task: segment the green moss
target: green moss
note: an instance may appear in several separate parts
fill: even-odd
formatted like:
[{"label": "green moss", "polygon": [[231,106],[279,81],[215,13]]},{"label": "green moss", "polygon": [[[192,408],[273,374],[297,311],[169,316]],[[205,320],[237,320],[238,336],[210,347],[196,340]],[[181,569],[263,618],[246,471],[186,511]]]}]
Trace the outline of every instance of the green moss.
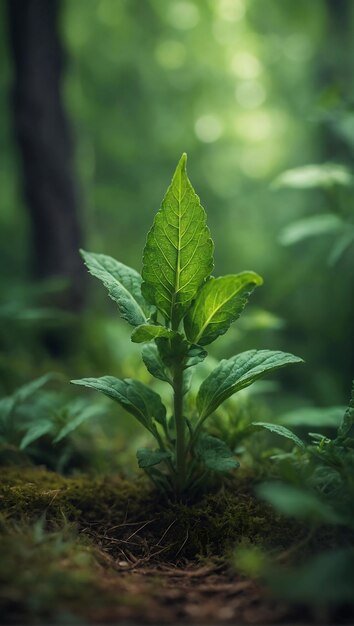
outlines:
[{"label": "green moss", "polygon": [[32,521],[45,514],[48,521],[58,522],[64,519],[85,524],[102,522],[108,524],[119,523],[129,514],[139,519],[139,508],[142,502],[148,499],[149,489],[144,481],[129,482],[119,478],[107,480],[95,480],[85,477],[65,478],[55,473],[43,469],[31,468],[14,468],[2,468],[0,490],[0,510],[13,519],[23,519]]},{"label": "green moss", "polygon": [[253,497],[251,479],[241,477],[222,491],[204,496],[200,501],[187,504],[171,503],[161,500],[161,496],[152,490],[143,479],[132,482],[119,478],[92,480],[86,477],[66,478],[42,469],[8,468],[3,470],[0,488],[0,508],[7,518],[32,522],[45,514],[49,528],[66,520],[73,522],[115,558],[125,554],[125,550],[139,558],[152,557],[173,559],[179,557],[216,556],[221,557],[239,543],[249,543],[267,547],[289,545],[299,529],[299,525],[291,524],[276,514],[265,504]]}]

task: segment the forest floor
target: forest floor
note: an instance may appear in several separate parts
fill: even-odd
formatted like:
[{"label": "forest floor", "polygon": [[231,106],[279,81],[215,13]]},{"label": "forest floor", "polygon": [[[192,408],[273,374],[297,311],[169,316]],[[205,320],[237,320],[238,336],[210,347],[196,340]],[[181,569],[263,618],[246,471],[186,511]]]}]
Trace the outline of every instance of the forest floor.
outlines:
[{"label": "forest floor", "polygon": [[129,482],[119,478],[95,480],[86,477],[64,478],[45,469],[23,468],[1,468],[0,501],[0,624],[145,623],[257,624],[320,623],[329,622],[331,616],[315,613],[274,600],[262,585],[238,573],[235,564],[235,546],[256,545],[285,554],[294,543],[301,543],[306,531],[303,527],[278,516],[266,505],[254,497],[249,478],[244,477],[224,490],[204,497],[198,502],[181,504],[162,502],[144,481]]}]

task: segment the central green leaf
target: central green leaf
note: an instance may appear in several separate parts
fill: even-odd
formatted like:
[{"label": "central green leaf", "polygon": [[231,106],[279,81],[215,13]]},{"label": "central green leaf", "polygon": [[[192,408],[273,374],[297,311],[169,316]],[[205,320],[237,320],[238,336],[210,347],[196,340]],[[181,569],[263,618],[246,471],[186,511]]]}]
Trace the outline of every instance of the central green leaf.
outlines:
[{"label": "central green leaf", "polygon": [[185,314],[205,279],[209,277],[213,267],[213,244],[206,222],[206,214],[188,178],[186,170],[186,155],[183,154],[148,236],[144,252],[142,277],[143,277],[142,291],[147,301],[156,306],[175,329]]}]

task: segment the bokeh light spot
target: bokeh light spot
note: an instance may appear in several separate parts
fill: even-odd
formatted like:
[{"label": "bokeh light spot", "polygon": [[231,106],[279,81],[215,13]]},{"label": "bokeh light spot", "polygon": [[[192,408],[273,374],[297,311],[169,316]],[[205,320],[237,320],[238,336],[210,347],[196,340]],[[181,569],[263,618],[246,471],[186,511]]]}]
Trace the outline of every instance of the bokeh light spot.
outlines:
[{"label": "bokeh light spot", "polygon": [[239,51],[232,56],[231,63],[231,71],[238,77],[244,79],[253,79],[258,77],[261,72],[261,66],[260,62],[256,56],[247,51]]},{"label": "bokeh light spot", "polygon": [[270,138],[273,133],[273,119],[267,111],[260,111],[258,112],[246,113],[239,114],[236,116],[234,125],[236,133],[246,142],[256,142],[263,141]]},{"label": "bokeh light spot", "polygon": [[223,131],[223,126],[221,121],[219,117],[213,114],[206,114],[201,116],[196,120],[194,128],[196,136],[204,143],[211,143],[217,141],[220,137]]},{"label": "bokeh light spot", "polygon": [[219,0],[216,4],[216,9],[219,16],[223,19],[227,21],[233,22],[241,20],[245,14],[245,5],[244,0]]},{"label": "bokeh light spot", "polygon": [[177,41],[171,40],[165,40],[158,45],[155,50],[155,57],[158,63],[162,66],[169,69],[176,69],[180,68],[184,64],[186,56],[186,51],[185,46],[181,43]]},{"label": "bokeh light spot", "polygon": [[250,109],[254,109],[262,105],[266,98],[266,92],[263,86],[259,81],[251,80],[243,80],[238,83],[235,90],[235,96],[236,100],[241,107]]},{"label": "bokeh light spot", "polygon": [[175,27],[182,30],[186,30],[194,28],[198,23],[200,18],[200,14],[199,9],[194,3],[186,0],[177,0],[179,1],[172,2],[168,10],[168,18],[171,24]]}]

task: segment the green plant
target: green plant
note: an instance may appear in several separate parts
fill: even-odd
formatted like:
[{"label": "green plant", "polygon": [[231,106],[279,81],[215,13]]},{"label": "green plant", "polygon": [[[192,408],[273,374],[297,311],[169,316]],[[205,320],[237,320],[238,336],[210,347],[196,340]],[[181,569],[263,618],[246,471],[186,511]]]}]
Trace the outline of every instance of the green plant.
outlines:
[{"label": "green plant", "polygon": [[137,455],[139,466],[144,469],[156,485],[165,491],[180,496],[207,482],[211,474],[226,472],[238,467],[239,463],[224,441],[208,434],[204,429],[206,420],[224,400],[268,373],[292,363],[300,363],[301,359],[287,353],[264,350],[250,350],[220,362],[201,384],[196,399],[195,414],[186,417],[184,413],[184,396],[188,392],[193,368],[208,356],[205,347],[227,331],[231,324],[240,316],[252,291],[263,282],[259,275],[250,271],[215,278],[210,275],[213,269],[213,244],[206,222],[206,214],[187,176],[186,169],[186,154],[181,158],[148,236],[143,255],[142,278],[136,271],[105,255],[81,252],[91,274],[103,282],[111,298],[117,302],[122,317],[133,326],[132,342],[144,343],[142,357],[149,372],[155,377],[171,385],[173,392],[173,413],[169,418],[159,395],[148,386],[132,379],[119,379],[109,376],[76,380],[71,382],[98,390],[116,401],[139,420],[157,441],[158,449],[139,449]]},{"label": "green plant", "polygon": [[5,464],[10,461],[23,463],[25,459],[41,464],[45,464],[60,470],[67,463],[72,452],[70,448],[70,438],[73,432],[86,421],[93,417],[100,415],[104,409],[101,405],[89,403],[86,399],[78,398],[68,398],[60,391],[44,388],[50,383],[60,379],[59,375],[50,373],[23,385],[17,389],[10,395],[0,398],[0,464]]},{"label": "green plant", "polygon": [[[266,483],[258,488],[260,496],[272,504],[282,513],[303,518],[309,517],[323,523],[341,524],[353,529],[353,516],[354,484],[353,480],[354,462],[354,440],[353,436],[354,418],[354,380],[348,408],[337,425],[336,433],[333,438],[317,432],[309,432],[310,441],[308,444],[283,426],[274,425],[274,432],[284,436],[283,430],[291,434],[296,447],[292,452],[285,454],[277,454],[272,457],[278,468],[278,477],[284,482]],[[317,410],[317,418],[320,426],[322,412],[323,424],[327,427],[329,415],[333,419],[340,407],[332,407],[330,412],[325,408]],[[299,414],[300,424],[305,426],[306,410],[302,408]],[[313,424],[314,408],[308,411],[308,424]],[[292,414],[292,421],[296,424],[295,413]]]},{"label": "green plant", "polygon": [[[336,425],[336,432],[334,438],[318,433],[309,433],[311,440],[308,444],[294,435],[296,446],[292,452],[274,455],[277,480],[261,484],[257,489],[259,497],[272,505],[277,512],[287,517],[301,520],[308,525],[308,531],[303,539],[290,551],[296,565],[290,569],[278,562],[284,560],[281,553],[278,560],[258,548],[245,548],[236,553],[236,566],[255,576],[262,578],[276,596],[289,601],[325,609],[343,604],[353,604],[354,566],[353,530],[354,496],[353,473],[354,469],[354,380],[351,398],[342,418],[338,421],[338,406],[327,409],[309,409],[307,415],[305,407],[285,420],[301,426],[313,424],[314,417],[326,427]],[[303,563],[303,552],[319,527],[325,527],[328,539],[314,557],[309,555]]]},{"label": "green plant", "polygon": [[42,390],[45,385],[54,378],[54,374],[47,374],[20,387],[11,394],[0,399],[0,452],[3,447],[9,446],[22,448],[22,439],[25,430],[31,427],[34,420],[38,420],[38,400],[39,396],[38,392]]},{"label": "green plant", "polygon": [[292,222],[285,227],[280,235],[280,243],[286,246],[293,245],[313,237],[333,236],[333,245],[328,257],[328,265],[334,266],[352,245],[354,241],[354,228],[352,204],[350,195],[341,197],[340,190],[348,189],[351,194],[354,182],[353,174],[345,165],[334,163],[325,163],[321,164],[312,164],[285,171],[277,177],[273,184],[274,189],[286,188],[303,190],[314,189],[319,189],[323,191],[331,212],[323,212],[311,215]]}]

